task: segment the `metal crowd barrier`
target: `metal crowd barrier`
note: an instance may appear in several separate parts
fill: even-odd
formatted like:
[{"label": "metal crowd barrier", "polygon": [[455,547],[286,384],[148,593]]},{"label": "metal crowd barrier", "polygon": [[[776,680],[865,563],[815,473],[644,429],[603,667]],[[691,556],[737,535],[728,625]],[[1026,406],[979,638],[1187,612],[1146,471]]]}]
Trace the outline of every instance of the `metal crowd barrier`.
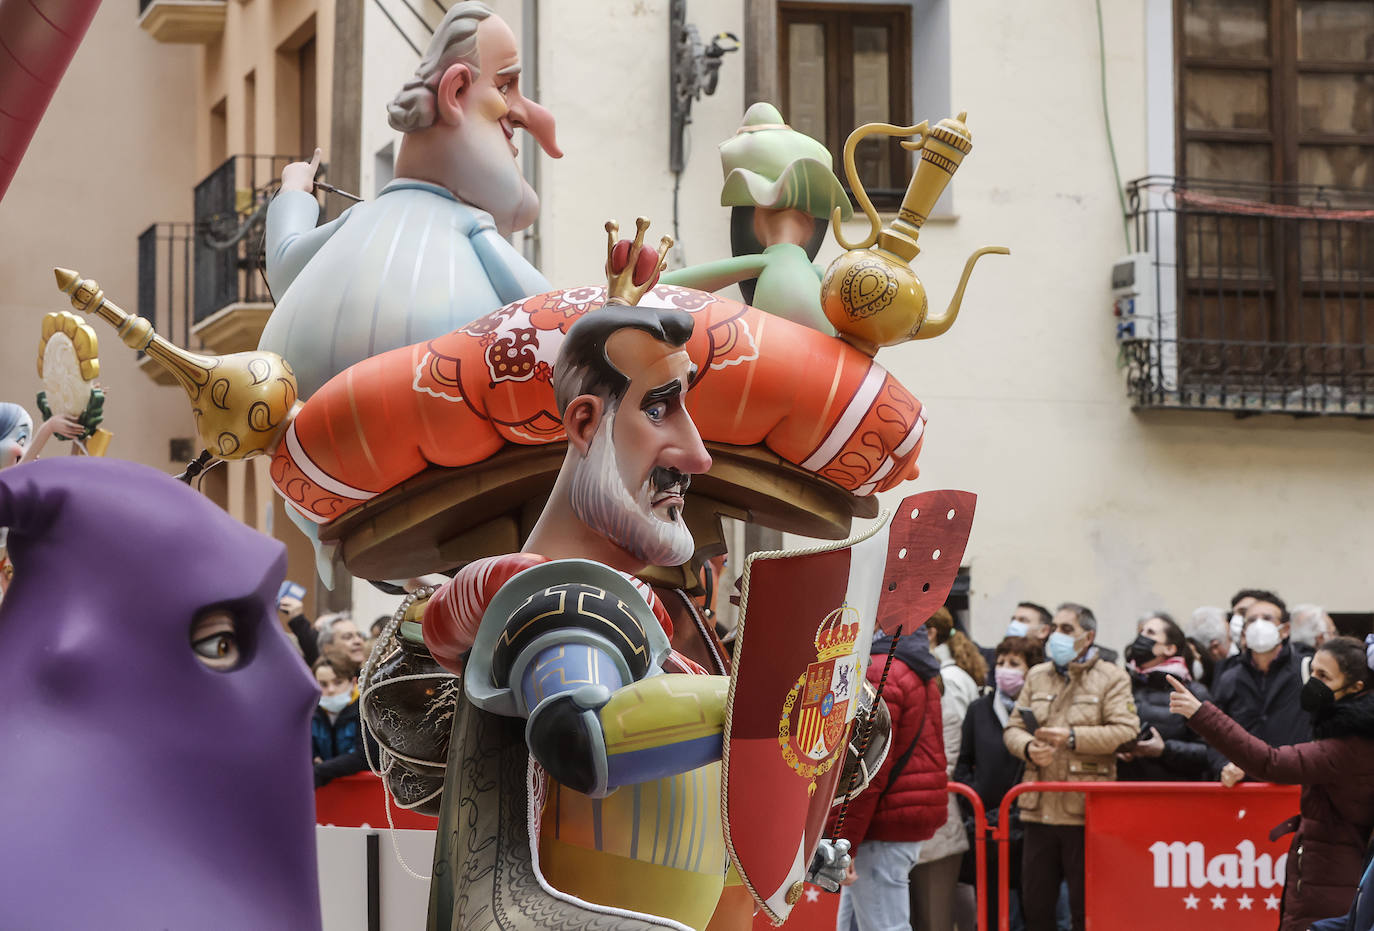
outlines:
[{"label": "metal crowd barrier", "polygon": [[[1289,794],[1296,813],[1298,791],[1296,787],[1283,787],[1262,783],[1246,783],[1230,788],[1211,782],[1050,782],[1024,782],[1013,787],[1002,800],[998,812],[998,822],[989,832],[983,805],[975,792],[965,784],[949,782],[948,791],[969,799],[973,806],[976,832],[975,843],[977,894],[980,922],[986,913],[987,891],[986,862],[986,844],[989,839],[998,844],[998,931],[1010,931],[1010,834],[1011,806],[1019,796],[1027,792],[1064,792],[1079,793],[1089,797],[1119,795],[1174,795],[1208,799],[1219,797],[1250,798],[1257,801],[1260,792],[1272,797],[1279,791],[1286,800]],[[1091,879],[1086,848],[1089,838],[1085,837],[1085,900],[1090,892]],[[1085,829],[1090,831],[1091,807],[1085,798]]]}]

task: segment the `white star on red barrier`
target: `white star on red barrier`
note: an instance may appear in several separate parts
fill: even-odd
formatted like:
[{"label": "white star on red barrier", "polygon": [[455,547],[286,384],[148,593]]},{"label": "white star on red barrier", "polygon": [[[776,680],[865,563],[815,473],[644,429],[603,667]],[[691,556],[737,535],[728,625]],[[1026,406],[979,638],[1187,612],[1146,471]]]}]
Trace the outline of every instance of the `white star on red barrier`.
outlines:
[{"label": "white star on red barrier", "polygon": [[813,887],[807,887],[805,891],[806,902],[810,903],[817,902],[820,898],[820,891]]},{"label": "white star on red barrier", "polygon": [[1191,894],[1183,898],[1186,909],[1193,910],[1197,910],[1200,899],[1196,896]]},{"label": "white star on red barrier", "polygon": [[1210,901],[1214,910],[1224,910],[1226,904],[1227,898],[1219,894],[1210,899]]},{"label": "white star on red barrier", "polygon": [[1244,894],[1237,898],[1238,907],[1242,910],[1250,910],[1253,900],[1250,896]]},{"label": "white star on red barrier", "polygon": [[1271,910],[1278,910],[1280,905],[1280,897],[1275,895],[1271,895],[1265,898],[1266,909]]}]

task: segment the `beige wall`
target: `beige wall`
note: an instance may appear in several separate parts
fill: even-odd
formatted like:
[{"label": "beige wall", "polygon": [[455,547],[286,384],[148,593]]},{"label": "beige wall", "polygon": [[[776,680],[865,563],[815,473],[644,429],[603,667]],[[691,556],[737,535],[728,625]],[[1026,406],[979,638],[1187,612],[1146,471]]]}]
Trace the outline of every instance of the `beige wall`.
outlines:
[{"label": "beige wall", "polygon": [[[21,403],[37,418],[35,395],[40,388],[35,366],[40,320],[46,312],[71,308],[54,286],[53,266],[71,267],[99,281],[111,299],[132,312],[137,306],[137,235],[155,221],[190,219],[192,187],[198,176],[190,154],[194,139],[188,115],[194,102],[194,48],[158,45],[139,29],[133,4],[103,4],[68,70],[0,208],[0,398]],[[108,454],[173,472],[183,465],[168,459],[168,438],[193,435],[190,410],[180,389],[156,386],[136,368],[134,353],[121,344],[112,328],[93,319],[101,348],[101,382],[109,389],[104,425],[115,435]],[[48,455],[65,454],[66,444],[53,442]]]},{"label": "beige wall", "polygon": [[[974,632],[995,643],[1016,600],[1083,600],[1099,612],[1105,642],[1118,646],[1128,638],[1135,615],[1159,607],[1184,615],[1201,603],[1223,603],[1239,586],[1270,585],[1291,601],[1316,600],[1337,611],[1369,611],[1372,596],[1361,569],[1374,553],[1374,425],[1347,419],[1235,418],[1221,413],[1133,413],[1125,394],[1110,317],[1109,266],[1126,251],[1100,96],[1097,27],[1092,5],[1055,11],[989,0],[915,2],[917,30],[936,12],[950,23],[950,110],[966,109],[976,146],[954,183],[956,216],[928,227],[916,265],[936,308],[948,302],[967,254],[984,244],[1007,244],[1014,254],[983,259],[970,284],[959,323],[942,338],[883,351],[879,356],[930,408],[922,477],[885,501],[928,488],[961,487],[980,494],[979,512],[965,561],[972,570]],[[648,215],[657,231],[670,228],[673,178],[667,168],[667,0],[616,0],[596,5],[540,2],[542,102],[556,114],[565,159],[542,161],[543,272],[558,287],[599,280],[604,254],[603,221]],[[744,106],[741,58],[726,58],[717,95],[695,102],[680,200],[680,234],[687,262],[728,255],[727,212],[718,206],[720,171],[715,146],[735,131]],[[1168,8],[1167,0],[1104,3],[1109,105],[1122,180],[1146,174],[1146,147],[1172,146],[1169,138],[1147,139],[1146,99],[1169,91],[1147,83],[1146,11]],[[407,48],[394,64],[370,53],[368,85],[389,69],[367,102],[374,140],[388,138],[378,108],[413,68],[416,57]],[[705,34],[743,30],[743,0],[693,0],[687,17]],[[376,20],[369,7],[369,49],[400,42],[375,37]],[[946,112],[917,112],[916,118],[939,119]],[[821,261],[839,253],[832,240]]]},{"label": "beige wall", "polygon": [[[198,128],[196,159],[199,177],[209,173],[220,161],[212,150],[210,111],[221,100],[226,101],[226,154],[309,155],[300,151],[297,49],[313,33],[316,44],[316,116],[319,144],[326,148],[331,126],[331,80],[334,44],[334,0],[229,0],[222,40],[202,50],[196,83],[195,119]],[[249,115],[244,80],[250,72],[254,73],[256,112]],[[250,138],[256,148],[251,154],[246,146]]]}]

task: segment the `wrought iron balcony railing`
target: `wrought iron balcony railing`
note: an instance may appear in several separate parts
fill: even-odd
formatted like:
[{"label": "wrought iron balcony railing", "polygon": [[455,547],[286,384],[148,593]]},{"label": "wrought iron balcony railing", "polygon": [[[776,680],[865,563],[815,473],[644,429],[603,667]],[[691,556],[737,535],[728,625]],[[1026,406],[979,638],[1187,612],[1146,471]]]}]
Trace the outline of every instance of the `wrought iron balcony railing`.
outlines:
[{"label": "wrought iron balcony railing", "polygon": [[1260,185],[1152,176],[1127,185],[1136,250],[1145,255],[1146,277],[1134,327],[1121,342],[1134,407],[1222,410],[1243,414],[1266,413],[1374,417],[1374,193],[1297,185]]},{"label": "wrought iron balcony railing", "polygon": [[[296,157],[247,155],[230,157],[196,186],[194,193],[194,222],[153,223],[138,238],[138,312],[154,322],[158,332],[180,345],[226,352],[224,341],[254,344],[272,300],[263,271],[266,206],[278,187],[281,168]],[[250,308],[250,313],[215,316],[226,308]]]},{"label": "wrought iron balcony railing", "polygon": [[190,288],[194,234],[192,224],[184,222],[166,222],[149,225],[138,238],[138,278],[137,313],[152,322],[157,332],[178,345],[191,348],[195,345],[191,337]]},{"label": "wrought iron balcony railing", "polygon": [[193,302],[195,323],[199,323],[225,307],[240,303],[270,303],[272,299],[263,273],[266,208],[279,184],[281,169],[298,158],[289,156],[237,155],[227,159],[196,186],[194,194],[195,253]]}]

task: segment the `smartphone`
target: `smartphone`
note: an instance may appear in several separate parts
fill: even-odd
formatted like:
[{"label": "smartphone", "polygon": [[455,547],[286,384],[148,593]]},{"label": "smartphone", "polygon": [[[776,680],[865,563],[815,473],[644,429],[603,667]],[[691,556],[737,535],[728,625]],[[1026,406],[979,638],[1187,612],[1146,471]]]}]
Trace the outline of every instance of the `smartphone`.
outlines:
[{"label": "smartphone", "polygon": [[290,597],[300,600],[304,600],[306,594],[306,590],[304,586],[299,583],[288,580],[281,582],[277,595],[278,602],[283,598]]},{"label": "smartphone", "polygon": [[1031,709],[1027,707],[1020,707],[1016,709],[1028,731],[1033,735],[1041,727],[1035,715]]}]

